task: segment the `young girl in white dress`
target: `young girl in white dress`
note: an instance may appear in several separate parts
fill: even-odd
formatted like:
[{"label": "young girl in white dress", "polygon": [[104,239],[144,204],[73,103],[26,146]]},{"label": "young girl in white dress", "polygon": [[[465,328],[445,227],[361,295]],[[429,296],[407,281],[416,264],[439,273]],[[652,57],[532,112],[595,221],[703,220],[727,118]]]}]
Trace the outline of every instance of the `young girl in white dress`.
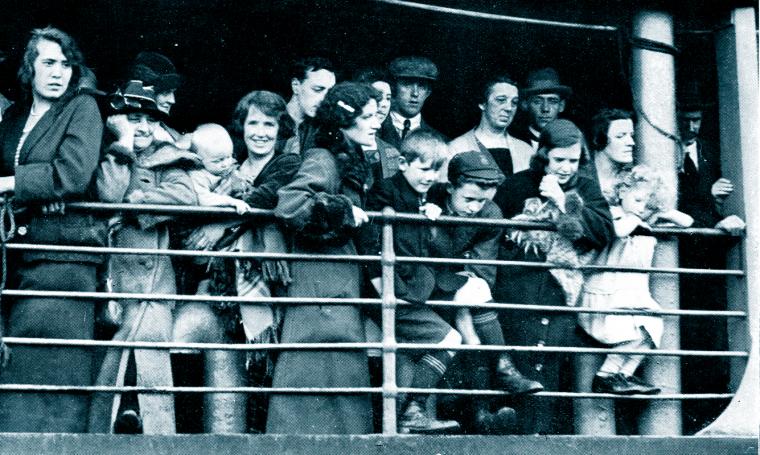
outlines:
[{"label": "young girl in white dress", "polygon": [[[621,173],[610,207],[617,238],[598,257],[596,264],[610,266],[651,267],[656,240],[652,235],[631,235],[637,227],[647,228],[659,222],[688,228],[694,220],[688,215],[673,209],[664,209],[667,205],[664,199],[666,193],[661,178],[650,168],[640,165]],[[657,310],[661,307],[651,296],[649,288],[649,277],[647,273],[606,271],[587,275],[580,306],[596,309],[620,309]],[[664,324],[660,317],[646,315],[604,314],[582,313],[579,317],[579,324],[587,333],[599,342],[621,350],[649,349],[659,347]],[[633,375],[645,356],[636,354],[609,353],[592,382],[592,391],[600,393],[631,394],[658,394],[660,389]]]}]

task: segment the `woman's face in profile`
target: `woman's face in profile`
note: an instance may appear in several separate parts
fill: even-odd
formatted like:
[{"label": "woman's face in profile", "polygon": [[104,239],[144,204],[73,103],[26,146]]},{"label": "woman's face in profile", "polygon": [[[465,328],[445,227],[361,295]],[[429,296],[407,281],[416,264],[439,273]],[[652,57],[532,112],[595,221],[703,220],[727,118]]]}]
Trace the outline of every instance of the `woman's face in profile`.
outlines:
[{"label": "woman's face in profile", "polygon": [[381,124],[389,114],[391,103],[391,98],[392,96],[390,84],[384,81],[375,81],[372,85],[372,87],[379,91],[381,95],[381,99],[378,103],[377,114],[378,119]]},{"label": "woman's face in profile", "polygon": [[356,144],[364,146],[373,146],[375,143],[375,136],[377,131],[380,127],[380,123],[377,116],[378,105],[375,99],[370,99],[368,103],[364,106],[360,115],[354,121],[351,127],[342,130],[346,137],[351,141]]},{"label": "woman's face in profile", "polygon": [[634,136],[634,126],[632,120],[628,119],[618,119],[610,122],[607,134],[607,144],[602,152],[613,162],[619,164],[629,164],[633,162],[633,150],[635,145]]},{"label": "woman's face in profile", "polygon": [[567,147],[560,147],[552,149],[547,153],[548,158],[548,162],[545,168],[546,175],[552,175],[556,176],[559,184],[567,183],[578,171],[582,150],[580,142]]}]

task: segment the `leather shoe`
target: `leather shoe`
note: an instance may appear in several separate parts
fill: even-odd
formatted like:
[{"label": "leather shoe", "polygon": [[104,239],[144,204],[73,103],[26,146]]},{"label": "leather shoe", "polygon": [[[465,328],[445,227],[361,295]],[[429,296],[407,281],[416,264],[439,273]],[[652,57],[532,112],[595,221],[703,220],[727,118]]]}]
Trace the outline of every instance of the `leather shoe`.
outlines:
[{"label": "leather shoe", "polygon": [[495,385],[503,390],[515,395],[530,394],[542,391],[544,388],[540,382],[528,379],[521,374],[514,365],[509,355],[503,353],[498,360],[495,373]]},{"label": "leather shoe", "polygon": [[495,414],[483,409],[478,410],[475,417],[475,427],[479,434],[496,435],[510,434],[514,432],[516,421],[516,413],[514,409],[505,406],[499,409]]},{"label": "leather shoe", "polygon": [[399,422],[399,433],[404,434],[413,433],[434,434],[449,433],[457,431],[460,427],[459,423],[453,420],[438,420],[428,416],[424,413],[423,408],[416,400],[410,400]]},{"label": "leather shoe", "polygon": [[607,393],[623,395],[646,394],[654,394],[659,393],[660,389],[637,378],[627,377],[620,373],[616,373],[608,376],[595,375],[592,384],[592,391],[596,393]]},{"label": "leather shoe", "polygon": [[143,432],[142,421],[136,410],[128,409],[119,414],[114,423],[114,434],[140,434]]}]

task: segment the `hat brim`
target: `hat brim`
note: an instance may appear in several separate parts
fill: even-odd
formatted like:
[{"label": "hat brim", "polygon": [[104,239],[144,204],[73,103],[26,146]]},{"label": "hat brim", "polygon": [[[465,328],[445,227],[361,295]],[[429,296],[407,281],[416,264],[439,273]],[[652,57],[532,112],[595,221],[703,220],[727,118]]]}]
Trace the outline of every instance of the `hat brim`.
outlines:
[{"label": "hat brim", "polygon": [[125,107],[117,109],[110,105],[109,104],[108,116],[115,115],[135,113],[143,113],[151,116],[154,120],[163,122],[167,122],[169,118],[168,114],[160,110],[146,107],[125,106]]},{"label": "hat brim", "polygon": [[397,79],[405,78],[408,79],[419,79],[433,81],[437,81],[437,77],[434,77],[429,75],[425,75],[406,73],[402,73],[398,74],[394,74],[393,77]]},{"label": "hat brim", "polygon": [[489,181],[499,181],[505,178],[502,172],[493,169],[482,169],[478,170],[469,170],[465,172],[458,173],[459,176],[464,177],[484,180]]},{"label": "hat brim", "polygon": [[535,95],[556,93],[561,97],[565,99],[569,98],[572,94],[572,90],[569,86],[561,85],[555,85],[557,86],[552,86],[537,88],[530,88],[521,90],[520,95],[526,98]]}]

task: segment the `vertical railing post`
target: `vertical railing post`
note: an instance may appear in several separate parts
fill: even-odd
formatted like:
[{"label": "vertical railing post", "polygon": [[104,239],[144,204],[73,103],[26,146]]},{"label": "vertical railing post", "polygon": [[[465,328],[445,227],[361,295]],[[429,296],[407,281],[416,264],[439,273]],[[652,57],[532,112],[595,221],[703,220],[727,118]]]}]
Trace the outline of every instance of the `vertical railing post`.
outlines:
[{"label": "vertical railing post", "polygon": [[[640,162],[660,171],[664,181],[672,188],[674,197],[677,186],[677,145],[671,137],[676,133],[675,92],[675,67],[674,56],[665,50],[674,43],[673,17],[667,11],[641,10],[633,19],[633,37],[660,44],[663,49],[634,48],[632,55],[632,87],[636,110],[641,113],[636,129],[638,156]],[[654,400],[643,410],[639,420],[639,432],[644,435],[678,435],[682,434],[681,413],[681,403],[677,401]],[[665,393],[679,392],[681,388],[680,358],[676,357],[652,356],[647,359],[646,380],[660,385]],[[677,275],[652,274],[650,279],[653,298],[665,309],[677,309],[679,305],[679,284]],[[654,260],[654,267],[673,267],[678,265],[678,252],[676,239],[659,239]],[[664,318],[665,328],[661,343],[661,349],[680,349],[679,320],[675,318]]]},{"label": "vertical railing post", "polygon": [[395,274],[395,257],[393,235],[393,223],[387,217],[395,214],[393,209],[386,207],[382,213],[386,216],[383,220],[381,261],[382,269],[381,281],[382,287],[382,326],[383,394],[383,435],[395,435],[397,431],[397,403],[396,364],[395,313],[396,303],[394,278]]}]

